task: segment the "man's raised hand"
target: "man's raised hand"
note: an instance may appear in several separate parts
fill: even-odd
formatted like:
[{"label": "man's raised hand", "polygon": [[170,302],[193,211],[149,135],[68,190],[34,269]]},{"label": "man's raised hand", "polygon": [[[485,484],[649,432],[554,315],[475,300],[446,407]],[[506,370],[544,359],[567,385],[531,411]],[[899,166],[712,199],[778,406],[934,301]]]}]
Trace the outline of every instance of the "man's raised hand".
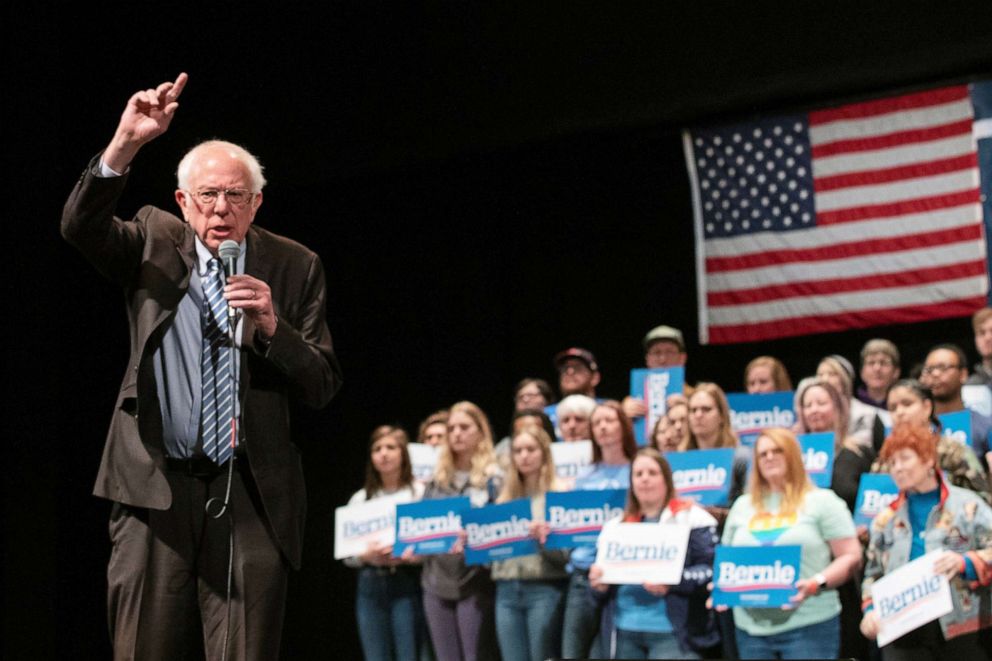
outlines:
[{"label": "man's raised hand", "polygon": [[103,162],[114,171],[123,173],[141,146],[159,136],[167,130],[178,107],[178,99],[188,79],[187,73],[180,73],[174,82],[164,82],[156,87],[134,93],[130,98],[121,117],[113,139],[103,154]]}]

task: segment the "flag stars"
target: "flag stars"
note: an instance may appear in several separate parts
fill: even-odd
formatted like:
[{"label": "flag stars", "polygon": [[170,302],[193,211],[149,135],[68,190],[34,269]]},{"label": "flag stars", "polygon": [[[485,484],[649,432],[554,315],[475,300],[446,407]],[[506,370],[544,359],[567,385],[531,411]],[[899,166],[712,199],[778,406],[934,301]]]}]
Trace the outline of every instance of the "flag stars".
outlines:
[{"label": "flag stars", "polygon": [[781,126],[777,125],[773,128],[773,133],[776,137],[781,135],[783,131]]},{"label": "flag stars", "polygon": [[742,139],[742,137],[740,133],[734,133],[732,138],[735,143],[740,143]]}]

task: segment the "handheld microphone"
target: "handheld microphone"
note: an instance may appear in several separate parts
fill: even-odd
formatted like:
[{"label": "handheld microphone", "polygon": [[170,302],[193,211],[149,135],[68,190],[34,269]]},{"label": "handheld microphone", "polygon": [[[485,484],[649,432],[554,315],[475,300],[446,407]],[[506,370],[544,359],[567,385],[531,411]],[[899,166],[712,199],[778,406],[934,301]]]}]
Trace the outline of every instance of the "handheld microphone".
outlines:
[{"label": "handheld microphone", "polygon": [[[229,239],[224,241],[219,245],[218,252],[218,256],[222,263],[225,276],[225,280],[233,275],[237,275],[238,262],[238,258],[240,254],[240,248],[237,242]],[[237,317],[237,310],[228,304],[228,318],[231,331],[233,334],[236,323]]]}]

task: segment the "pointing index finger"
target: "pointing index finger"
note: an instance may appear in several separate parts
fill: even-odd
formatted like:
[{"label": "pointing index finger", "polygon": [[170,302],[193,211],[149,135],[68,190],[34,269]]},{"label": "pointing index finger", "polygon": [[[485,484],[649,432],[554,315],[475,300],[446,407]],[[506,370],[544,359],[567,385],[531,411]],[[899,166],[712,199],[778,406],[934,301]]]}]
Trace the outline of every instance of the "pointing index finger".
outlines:
[{"label": "pointing index finger", "polygon": [[184,71],[177,76],[177,78],[168,92],[167,96],[170,100],[174,100],[178,98],[182,92],[188,80],[188,76]]}]

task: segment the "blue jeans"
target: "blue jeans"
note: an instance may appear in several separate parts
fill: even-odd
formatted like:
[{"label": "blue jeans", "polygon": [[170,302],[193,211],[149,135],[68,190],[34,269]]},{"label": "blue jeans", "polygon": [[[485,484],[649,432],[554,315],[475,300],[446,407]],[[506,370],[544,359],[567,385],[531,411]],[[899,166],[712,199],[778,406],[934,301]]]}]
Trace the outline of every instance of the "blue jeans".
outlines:
[{"label": "blue jeans", "polygon": [[835,616],[825,621],[781,633],[764,636],[753,636],[739,628],[736,629],[736,638],[740,659],[832,659],[838,657],[840,644],[840,623],[839,616]]},{"label": "blue jeans", "polygon": [[362,650],[367,661],[417,661],[427,642],[426,628],[421,598],[418,572],[409,568],[400,568],[394,573],[379,568],[365,567],[359,570],[356,603],[356,613]]},{"label": "blue jeans", "polygon": [[568,585],[564,608],[563,625],[562,657],[566,659],[595,658],[606,658],[609,654],[602,648],[601,639],[597,637],[600,627],[600,618],[602,609],[591,596],[587,573],[577,570],[572,573]]},{"label": "blue jeans", "polygon": [[498,642],[503,661],[542,661],[550,657],[558,656],[560,647],[562,615],[566,585],[566,580],[549,581],[535,580],[497,580],[496,585],[495,616]]},{"label": "blue jeans", "polygon": [[617,630],[617,643],[616,658],[627,659],[700,659],[699,655],[692,650],[682,651],[675,633],[660,633]]}]

